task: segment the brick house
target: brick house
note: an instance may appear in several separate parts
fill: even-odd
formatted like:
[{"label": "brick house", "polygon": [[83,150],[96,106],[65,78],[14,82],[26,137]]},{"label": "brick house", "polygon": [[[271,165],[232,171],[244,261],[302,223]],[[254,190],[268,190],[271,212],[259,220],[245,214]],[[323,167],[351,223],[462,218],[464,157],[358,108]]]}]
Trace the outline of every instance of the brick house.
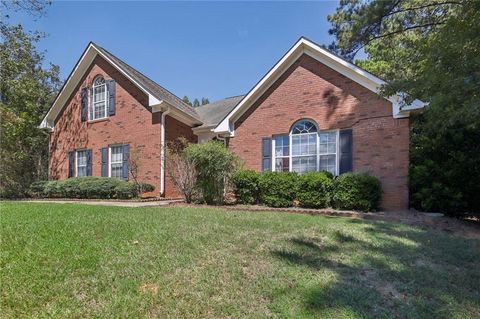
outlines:
[{"label": "brick house", "polygon": [[77,63],[40,126],[50,129],[50,162],[49,173],[51,179],[62,179],[75,176],[108,176],[129,179],[128,158],[132,151],[137,153],[140,179],[156,186],[155,195],[170,197],[179,195],[165,172],[169,159],[165,158],[163,144],[182,136],[193,142],[203,142],[216,138],[224,141],[245,163],[246,167],[261,171],[295,171],[300,173],[315,170],[327,170],[336,175],[349,171],[367,171],[380,178],[384,192],[382,207],[389,210],[408,208],[409,116],[411,111],[423,108],[424,104],[417,100],[407,106],[401,103],[401,96],[381,97],[376,93],[383,81],[304,38],[300,38],[290,49],[247,94],[225,99],[196,108],[187,105],[179,98],[96,44],[90,43]]}]

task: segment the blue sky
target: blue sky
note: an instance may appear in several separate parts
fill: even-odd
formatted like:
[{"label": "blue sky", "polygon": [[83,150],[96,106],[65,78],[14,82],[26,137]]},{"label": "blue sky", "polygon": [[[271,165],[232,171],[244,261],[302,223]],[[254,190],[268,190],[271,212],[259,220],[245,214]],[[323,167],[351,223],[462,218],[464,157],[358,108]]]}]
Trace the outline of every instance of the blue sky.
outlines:
[{"label": "blue sky", "polygon": [[62,79],[66,78],[88,43],[94,41],[180,97],[187,95],[192,98],[206,96],[211,101],[248,92],[251,88],[293,44],[302,35],[320,44],[330,44],[333,39],[328,33],[329,26],[327,15],[333,13],[338,1],[310,2],[124,2],[63,2],[55,1],[47,10],[46,16],[34,20],[25,16],[13,16],[11,22],[20,21],[26,29],[46,32],[49,36],[40,42],[40,48],[46,50],[46,60],[60,66]]}]

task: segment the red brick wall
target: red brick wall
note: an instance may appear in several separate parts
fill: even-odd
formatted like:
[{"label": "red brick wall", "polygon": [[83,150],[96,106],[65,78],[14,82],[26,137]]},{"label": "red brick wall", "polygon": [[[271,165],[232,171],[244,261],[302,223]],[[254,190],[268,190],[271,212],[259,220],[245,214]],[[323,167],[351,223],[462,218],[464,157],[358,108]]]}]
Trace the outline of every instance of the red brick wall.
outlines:
[{"label": "red brick wall", "polygon": [[[191,142],[196,143],[197,141],[197,136],[193,134],[193,132],[191,128],[183,123],[167,115],[165,130],[166,140],[166,144],[170,141],[174,141],[181,137],[185,137],[187,139]],[[168,173],[169,165],[169,159],[167,155],[166,160],[165,185],[165,197],[184,197],[180,193],[175,186]]]},{"label": "red brick wall", "polygon": [[367,171],[380,178],[384,192],[382,207],[389,210],[408,208],[408,190],[407,186],[409,137],[408,130],[409,123],[408,119],[393,120],[391,103],[344,76],[304,54],[273,84],[235,124],[235,137],[230,139],[229,145],[244,161],[247,167],[257,170],[261,170],[261,137],[288,133],[292,124],[303,118],[314,119],[321,130],[353,128],[353,171]]},{"label": "red brick wall", "polygon": [[[151,113],[148,107],[148,97],[120,73],[102,58],[97,57],[94,61],[84,77],[74,91],[62,112],[57,119],[54,130],[50,136],[50,179],[64,179],[68,177],[68,152],[77,149],[92,149],[92,176],[101,176],[101,148],[113,144],[122,143],[130,144],[131,152],[139,148],[139,172],[140,180],[154,185],[156,189],[151,195],[159,195],[160,189],[160,131],[161,113]],[[83,86],[91,86],[93,80],[97,75],[101,75],[108,79],[114,79],[116,83],[116,114],[106,119],[95,122],[82,122],[80,118],[80,91]],[[184,134],[190,138],[193,134],[189,127],[167,116],[167,138]],[[170,196],[173,192],[171,183],[167,182],[165,195]]]}]

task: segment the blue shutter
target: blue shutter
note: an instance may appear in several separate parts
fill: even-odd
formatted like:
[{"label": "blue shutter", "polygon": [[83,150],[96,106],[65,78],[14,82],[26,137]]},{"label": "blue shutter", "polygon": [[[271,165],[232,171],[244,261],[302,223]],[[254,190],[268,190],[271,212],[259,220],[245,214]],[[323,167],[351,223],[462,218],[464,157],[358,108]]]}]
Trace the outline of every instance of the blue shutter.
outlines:
[{"label": "blue shutter", "polygon": [[88,90],[87,88],[83,88],[82,87],[80,97],[81,95],[81,121],[87,121],[88,113]]},{"label": "blue shutter", "polygon": [[68,161],[69,165],[68,170],[68,177],[74,177],[75,175],[75,153],[76,152],[72,151],[68,153]]},{"label": "blue shutter", "polygon": [[101,151],[101,176],[104,177],[108,177],[108,155],[108,148],[102,148]]},{"label": "blue shutter", "polygon": [[90,110],[89,115],[89,120],[93,120],[93,111],[94,113],[93,108],[93,88],[91,88],[88,90],[89,94],[89,104],[88,106]]},{"label": "blue shutter", "polygon": [[109,95],[108,106],[108,115],[110,116],[115,115],[115,107],[116,109],[115,102],[115,97],[116,91],[115,81],[113,80],[109,80],[108,82],[107,80],[108,97]]},{"label": "blue shutter", "polygon": [[340,150],[339,159],[339,174],[352,171],[353,167],[352,152],[352,145],[353,141],[352,136],[352,129],[346,129],[340,131],[339,140],[340,145],[339,150]]},{"label": "blue shutter", "polygon": [[269,171],[271,171],[271,138],[267,137],[263,137],[265,138],[262,138],[262,163],[261,168],[262,172]]},{"label": "blue shutter", "polygon": [[92,176],[92,151],[93,150],[89,149],[86,151],[87,159],[86,176]]},{"label": "blue shutter", "polygon": [[128,165],[129,149],[129,145],[127,144],[125,145],[123,145],[123,152],[122,156],[123,160],[122,175],[122,177],[124,180],[128,180],[129,174]]}]

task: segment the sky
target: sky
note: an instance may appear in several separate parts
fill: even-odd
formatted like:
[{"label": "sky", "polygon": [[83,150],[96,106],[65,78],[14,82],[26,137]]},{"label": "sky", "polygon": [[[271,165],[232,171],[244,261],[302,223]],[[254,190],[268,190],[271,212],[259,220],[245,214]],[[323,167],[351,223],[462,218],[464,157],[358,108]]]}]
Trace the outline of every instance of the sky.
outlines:
[{"label": "sky", "polygon": [[300,37],[304,36],[320,44],[330,44],[334,39],[327,33],[330,26],[326,17],[335,11],[338,1],[302,2],[158,2],[90,2],[54,1],[48,8],[45,16],[34,19],[23,14],[12,15],[10,23],[19,22],[28,30],[38,30],[46,33],[47,37],[40,42],[39,48],[46,51],[45,56],[46,61],[60,66],[62,80],[66,79],[88,43],[93,41],[180,97],[206,97],[213,101],[223,98],[247,93]]}]

